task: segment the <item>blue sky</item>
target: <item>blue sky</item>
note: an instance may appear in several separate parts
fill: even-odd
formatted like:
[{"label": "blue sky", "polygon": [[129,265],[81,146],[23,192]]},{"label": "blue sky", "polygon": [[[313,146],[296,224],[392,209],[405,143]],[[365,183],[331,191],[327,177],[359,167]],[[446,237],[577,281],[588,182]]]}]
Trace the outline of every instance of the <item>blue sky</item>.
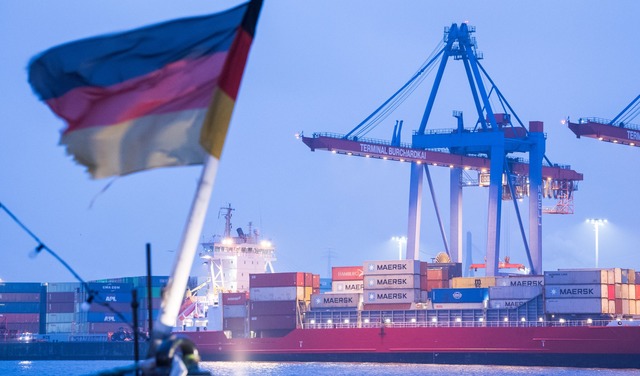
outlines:
[{"label": "blue sky", "polygon": [[[586,218],[603,217],[610,221],[600,232],[600,266],[640,268],[639,202],[637,198],[639,149],[577,138],[559,121],[592,116],[612,118],[640,93],[640,51],[635,40],[640,4],[634,1],[550,1],[526,2],[504,1],[331,1],[313,2],[265,0],[256,36],[233,117],[202,237],[222,233],[224,223],[218,209],[230,203],[235,207],[233,226],[246,228],[250,221],[277,245],[277,271],[309,271],[327,276],[327,253],[333,253],[332,265],[356,265],[368,260],[397,258],[397,248],[390,237],[406,234],[409,179],[409,164],[345,157],[319,151],[312,153],[293,136],[298,131],[347,133],[407,81],[443,37],[443,27],[466,21],[475,26],[479,50],[484,53],[483,65],[523,121],[543,120],[547,137],[547,156],[555,163],[569,164],[586,177],[575,196],[575,215],[543,216],[543,269],[594,266],[594,233]],[[92,180],[58,145],[62,123],[33,94],[27,83],[26,65],[32,56],[54,45],[99,34],[123,30],[180,17],[212,13],[233,6],[238,1],[125,1],[93,2],[65,0],[46,2],[10,0],[0,2],[0,40],[4,50],[0,74],[3,89],[0,172],[0,200],[85,279],[143,275],[145,243],[152,244],[154,273],[169,274],[201,169],[197,166],[159,169],[114,179]],[[72,281],[72,276],[50,256],[27,257],[37,244],[4,214],[0,212],[0,279],[7,281]],[[428,128],[455,128],[452,110],[462,110],[469,119],[474,109],[461,65],[449,63]],[[474,261],[481,261],[486,239],[487,189],[465,188],[463,229],[474,237]],[[395,120],[404,120],[403,140],[407,141],[419,124],[433,79],[433,75],[369,137],[390,139]],[[424,196],[421,258],[428,261],[443,249],[429,196]],[[504,204],[501,258],[508,254],[514,262],[526,263],[512,207]],[[448,170],[431,169],[441,212],[448,222]]]}]

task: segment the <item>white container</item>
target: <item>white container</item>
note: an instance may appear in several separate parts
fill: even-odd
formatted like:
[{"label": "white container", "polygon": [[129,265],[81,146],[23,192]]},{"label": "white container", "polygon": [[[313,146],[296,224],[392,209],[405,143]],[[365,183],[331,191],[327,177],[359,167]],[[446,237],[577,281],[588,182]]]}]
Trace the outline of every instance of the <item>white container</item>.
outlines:
[{"label": "white container", "polygon": [[534,286],[506,287],[489,287],[489,300],[496,300],[505,299],[509,300],[514,299],[524,299],[528,300],[542,294],[543,288],[542,284],[541,285]]},{"label": "white container", "polygon": [[354,281],[336,281],[332,282],[332,292],[341,293],[351,293],[362,292],[364,288],[364,284],[363,280],[358,280]]},{"label": "white container", "polygon": [[628,286],[629,294],[628,292],[629,298],[630,300],[634,300],[637,299],[636,292],[636,288],[634,284],[629,284]]},{"label": "white container", "polygon": [[544,287],[546,299],[557,299],[562,298],[573,299],[596,298],[607,298],[608,292],[607,285],[545,285]]},{"label": "white container", "polygon": [[46,321],[48,324],[51,323],[70,323],[76,321],[75,313],[47,313],[46,316]]},{"label": "white container", "polygon": [[627,284],[621,284],[621,298],[624,299],[629,299],[629,285]]},{"label": "white container", "polygon": [[514,276],[504,276],[496,278],[496,286],[509,286],[514,288],[525,287],[535,287],[544,285],[544,275],[524,275],[518,276],[512,275]]},{"label": "white container", "polygon": [[312,309],[333,308],[358,308],[362,301],[362,294],[358,293],[327,293],[323,294],[312,294],[310,304]]},{"label": "white container", "polygon": [[609,307],[608,299],[590,298],[585,299],[545,299],[545,312],[549,314],[595,314],[608,313]]},{"label": "white container", "polygon": [[615,273],[613,269],[608,269],[607,271],[608,275],[607,273],[608,280],[607,283],[610,284],[615,284]]},{"label": "white container", "polygon": [[396,275],[392,274],[390,275],[385,275],[365,276],[364,281],[364,286],[365,290],[372,289],[420,289],[420,275],[406,275],[398,274]]},{"label": "white container", "polygon": [[628,315],[629,313],[630,315],[630,301],[627,299],[623,299],[622,302],[622,314]]},{"label": "white container", "polygon": [[364,276],[373,275],[405,274],[420,274],[420,260],[392,260],[390,261],[365,261],[363,267]]},{"label": "white container", "polygon": [[489,301],[489,308],[498,309],[511,309],[516,308],[520,306],[529,301],[528,299],[494,299]]},{"label": "white container", "polygon": [[246,305],[224,305],[223,308],[223,318],[232,318],[247,317],[248,310]]},{"label": "white container", "polygon": [[636,300],[635,302],[636,306],[636,314],[640,314],[640,300]]},{"label": "white container", "polygon": [[544,272],[544,284],[547,285],[574,284],[606,284],[608,279],[606,270],[602,269],[595,269],[591,270],[562,270],[555,272]]},{"label": "white container", "polygon": [[73,324],[71,323],[52,323],[50,324],[46,324],[46,333],[69,333],[73,332]]},{"label": "white container", "polygon": [[474,309],[482,309],[484,308],[483,303],[433,303],[433,309],[439,309],[456,310],[461,309],[459,310]]},{"label": "white container", "polygon": [[368,290],[363,295],[363,300],[364,304],[374,304],[397,303],[409,303],[418,302],[420,295],[420,290],[414,289],[399,289],[395,290]]},{"label": "white container", "polygon": [[637,301],[631,300],[629,302],[629,307],[630,313],[628,314],[633,315],[637,315],[637,311],[636,302]]},{"label": "white container", "polygon": [[78,292],[82,291],[82,287],[81,283],[77,282],[62,282],[58,283],[47,283],[47,292]]},{"label": "white container", "polygon": [[616,313],[615,300],[608,300],[608,312],[605,313],[614,314]]},{"label": "white container", "polygon": [[250,299],[254,301],[273,301],[296,300],[304,300],[305,288],[298,286],[288,286],[284,287],[258,287],[250,289]]}]

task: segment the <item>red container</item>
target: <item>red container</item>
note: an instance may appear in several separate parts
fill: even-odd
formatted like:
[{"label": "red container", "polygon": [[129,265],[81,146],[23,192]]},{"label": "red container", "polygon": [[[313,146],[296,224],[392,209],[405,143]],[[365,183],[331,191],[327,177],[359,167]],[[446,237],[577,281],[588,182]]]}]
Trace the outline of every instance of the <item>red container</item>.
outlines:
[{"label": "red container", "polygon": [[39,332],[40,324],[38,323],[6,323],[6,329],[10,331],[15,331],[23,333],[26,332],[33,333],[37,333]]},{"label": "red container", "polygon": [[245,322],[246,318],[242,317],[237,317],[239,318],[224,318],[223,321],[223,330],[239,331],[243,331],[245,328]]},{"label": "red container", "polygon": [[623,312],[623,306],[622,299],[615,299],[615,313],[618,314],[622,314]]},{"label": "red container", "polygon": [[249,293],[247,292],[238,292],[236,293],[223,293],[222,296],[222,301],[223,305],[246,305],[247,303]]},{"label": "red container", "polygon": [[[636,284],[635,286],[636,292],[636,300],[640,300],[640,284]],[[637,314],[640,314],[640,312],[637,312]]]},{"label": "red container", "polygon": [[253,331],[262,330],[289,329],[296,329],[296,315],[270,315],[268,316],[251,316],[249,321],[250,329]]},{"label": "red container", "polygon": [[107,307],[100,304],[94,303],[90,305],[88,312],[98,312],[111,313],[112,309],[120,313],[131,313],[132,311],[131,303],[109,303],[108,305],[111,309]]},{"label": "red container", "polygon": [[288,273],[250,274],[250,288],[257,287],[283,287],[298,286],[303,287],[305,282],[305,273],[299,272],[292,272]]},{"label": "red container", "polygon": [[320,275],[316,274],[313,274],[312,277],[312,288],[315,289],[319,289],[320,287]]},{"label": "red container", "polygon": [[608,299],[612,300],[616,298],[615,293],[615,285],[611,284],[607,286],[608,292]]},{"label": "red container", "polygon": [[75,312],[75,303],[71,302],[60,302],[56,303],[48,303],[46,312],[49,313],[71,313]]},{"label": "red container", "polygon": [[40,302],[40,293],[0,293],[0,302]]},{"label": "red container", "polygon": [[444,288],[448,288],[449,282],[445,280],[427,280],[426,283],[426,289],[422,290],[429,291],[430,291],[434,289]]},{"label": "red container", "polygon": [[250,304],[249,316],[275,315],[292,315],[296,313],[297,301],[252,301]]},{"label": "red container", "polygon": [[392,304],[364,304],[363,306],[363,310],[370,310],[368,311],[375,310],[385,311],[396,310],[409,310],[411,307],[411,303],[396,303]]},{"label": "red container", "polygon": [[313,274],[311,273],[304,273],[304,286],[307,287],[313,287]]},{"label": "red container", "polygon": [[39,323],[40,313],[4,313],[0,315],[0,327],[5,323]]},{"label": "red container", "polygon": [[449,280],[449,270],[448,268],[436,267],[432,267],[434,268],[429,268],[426,273],[426,275],[428,280],[437,281],[442,281]]},{"label": "red container", "polygon": [[429,264],[426,262],[421,262],[420,265],[420,275],[426,275],[428,268]]},{"label": "red container", "polygon": [[345,281],[364,280],[363,266],[343,266],[341,267],[332,267],[332,281]]},{"label": "red container", "polygon": [[53,292],[47,294],[47,302],[49,303],[70,302],[75,302],[76,300],[76,294],[73,292]]}]

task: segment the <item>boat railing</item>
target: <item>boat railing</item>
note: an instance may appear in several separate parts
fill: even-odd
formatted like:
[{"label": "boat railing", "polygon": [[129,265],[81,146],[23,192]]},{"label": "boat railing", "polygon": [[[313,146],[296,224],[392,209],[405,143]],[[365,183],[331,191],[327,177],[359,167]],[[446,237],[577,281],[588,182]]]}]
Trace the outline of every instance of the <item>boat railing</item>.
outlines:
[{"label": "boat railing", "polygon": [[579,327],[590,326],[595,327],[608,325],[611,322],[607,320],[568,320],[564,321],[439,321],[417,322],[358,322],[340,323],[313,323],[307,322],[303,324],[303,329],[329,329],[352,328],[406,328],[429,327],[521,327],[525,328],[532,327]]}]

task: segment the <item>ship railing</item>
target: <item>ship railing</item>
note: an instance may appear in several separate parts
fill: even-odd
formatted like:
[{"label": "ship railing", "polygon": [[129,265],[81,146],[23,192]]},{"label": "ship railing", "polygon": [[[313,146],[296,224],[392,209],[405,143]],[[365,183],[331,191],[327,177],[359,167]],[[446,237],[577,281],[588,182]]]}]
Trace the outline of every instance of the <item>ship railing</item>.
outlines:
[{"label": "ship railing", "polygon": [[566,321],[444,321],[412,322],[364,322],[358,323],[354,322],[348,323],[303,323],[303,329],[327,329],[350,328],[378,328],[382,327],[395,328],[439,327],[561,327],[606,326],[610,322],[607,320],[568,320]]}]

